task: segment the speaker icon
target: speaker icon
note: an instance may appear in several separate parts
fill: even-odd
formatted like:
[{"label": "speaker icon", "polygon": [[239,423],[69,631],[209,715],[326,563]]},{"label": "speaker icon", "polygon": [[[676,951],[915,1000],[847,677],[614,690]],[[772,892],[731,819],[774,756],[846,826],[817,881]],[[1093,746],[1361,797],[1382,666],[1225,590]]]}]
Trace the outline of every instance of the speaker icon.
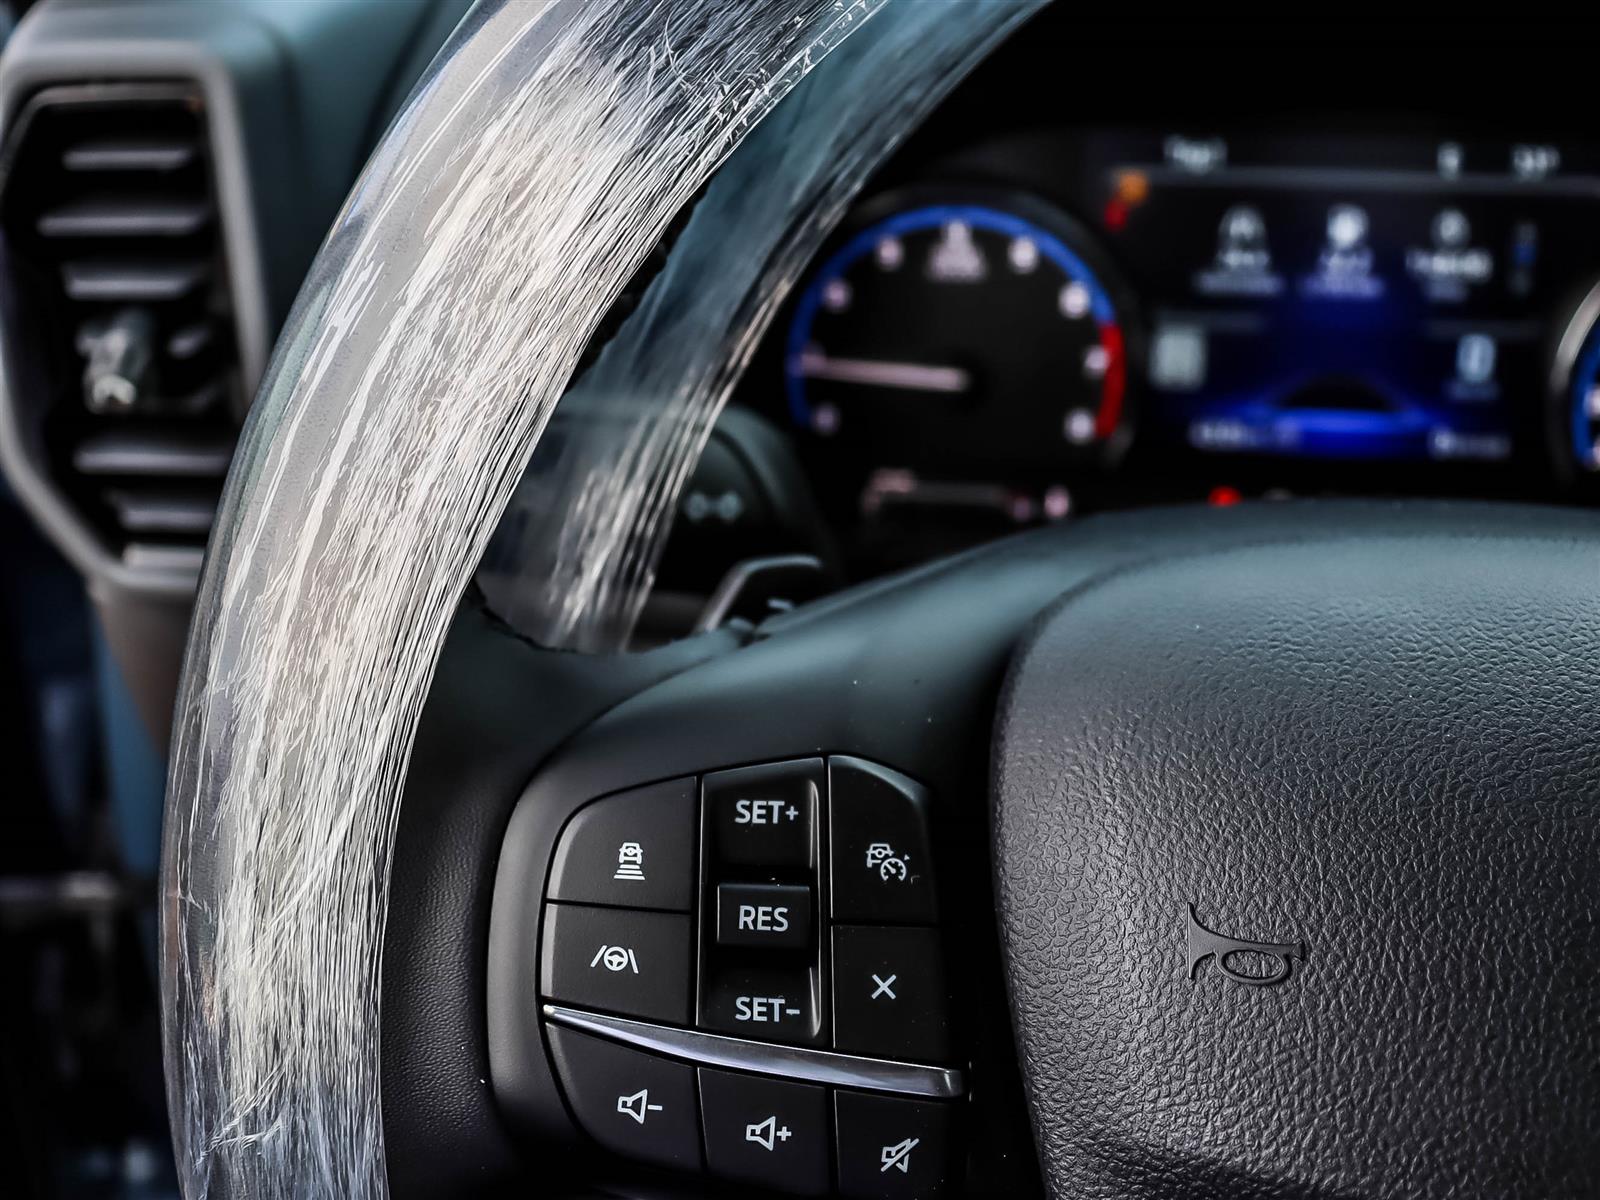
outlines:
[{"label": "speaker icon", "polygon": [[617,1102],[617,1112],[631,1118],[641,1125],[645,1123],[648,1113],[664,1111],[662,1105],[649,1103],[648,1089],[643,1089],[631,1095],[619,1096]]},{"label": "speaker icon", "polygon": [[787,1125],[779,1128],[775,1114],[760,1122],[746,1125],[745,1141],[756,1144],[768,1152],[775,1150],[775,1142],[780,1141],[786,1143],[793,1134]]}]

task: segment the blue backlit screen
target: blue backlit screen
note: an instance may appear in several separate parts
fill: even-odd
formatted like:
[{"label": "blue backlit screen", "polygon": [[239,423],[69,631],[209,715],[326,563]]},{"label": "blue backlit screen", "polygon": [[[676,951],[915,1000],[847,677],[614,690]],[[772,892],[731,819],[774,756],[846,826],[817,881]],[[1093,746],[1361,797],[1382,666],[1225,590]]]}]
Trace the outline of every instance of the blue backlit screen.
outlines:
[{"label": "blue backlit screen", "polygon": [[1408,461],[1495,462],[1511,459],[1542,399],[1549,327],[1577,285],[1570,264],[1595,261],[1600,239],[1600,165],[1573,161],[1554,146],[1440,141],[1191,137],[1171,135],[1105,136],[1096,145],[1096,221],[1143,301],[1148,332],[1148,376],[1141,435],[1202,453]]}]

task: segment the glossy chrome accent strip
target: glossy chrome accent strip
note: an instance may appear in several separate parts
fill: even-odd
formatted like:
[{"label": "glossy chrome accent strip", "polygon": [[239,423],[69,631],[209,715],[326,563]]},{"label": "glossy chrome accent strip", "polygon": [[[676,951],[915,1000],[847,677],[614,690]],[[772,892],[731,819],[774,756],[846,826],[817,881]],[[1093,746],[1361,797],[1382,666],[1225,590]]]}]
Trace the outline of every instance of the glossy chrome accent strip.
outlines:
[{"label": "glossy chrome accent strip", "polygon": [[[1552,396],[1564,404],[1571,376],[1583,347],[1600,316],[1600,282],[1597,282],[1578,304],[1561,335],[1553,358],[1549,386]],[[1558,428],[1565,428],[1566,411],[1562,410]]]},{"label": "glossy chrome accent strip", "polygon": [[828,1085],[943,1099],[959,1098],[963,1093],[964,1083],[960,1070],[876,1059],[803,1047],[769,1044],[583,1011],[546,1003],[541,1010],[546,1019],[555,1024],[699,1065],[757,1072]]}]

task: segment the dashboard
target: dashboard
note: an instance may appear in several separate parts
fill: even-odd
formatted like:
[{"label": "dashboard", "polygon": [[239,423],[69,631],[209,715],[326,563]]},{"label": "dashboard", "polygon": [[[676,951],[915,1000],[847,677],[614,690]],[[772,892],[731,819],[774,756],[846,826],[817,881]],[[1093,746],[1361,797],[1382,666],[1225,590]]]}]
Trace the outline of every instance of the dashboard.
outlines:
[{"label": "dashboard", "polygon": [[[1096,22],[1060,3],[1043,11],[951,93],[871,180],[775,314],[683,495],[635,647],[739,622],[1021,530],[1113,510],[1208,504],[1167,527],[1104,522],[1084,540],[1109,571],[1131,553],[1183,553],[1207,517],[1247,534],[1239,502],[1320,495],[1461,497],[1588,507],[1600,500],[1600,157],[1588,40],[1511,27],[1363,24]],[[997,647],[1087,570],[998,573],[980,558],[878,605],[871,590],[745,638],[709,672],[688,677],[693,645],[636,661],[677,675],[639,707],[617,704],[579,739],[538,741],[612,694],[609,684],[550,714],[501,697],[551,695],[585,674],[628,671],[597,656],[539,655],[556,685],[530,686],[526,655],[489,622],[484,661],[448,653],[419,747],[449,768],[416,776],[397,835],[384,990],[384,1089],[384,1135],[396,1194],[442,1193],[501,1153],[501,1121],[547,1136],[538,1114],[654,1139],[667,1087],[687,1119],[670,1154],[619,1141],[532,1159],[545,1187],[605,1180],[630,1161],[705,1165],[729,1180],[712,1194],[803,1188],[910,1196],[954,1129],[989,1193],[1038,1191],[1009,1009],[975,982],[1001,973],[984,805],[992,765],[953,730],[1004,670]],[[469,0],[236,0],[205,5],[47,0],[34,6],[0,61],[0,359],[0,454],[18,496],[90,585],[111,705],[133,704],[159,746],[166,741],[199,567],[245,411],[317,246],[366,157]],[[484,930],[488,899],[463,864],[493,862],[509,809],[493,810],[505,763],[462,729],[493,724],[542,781],[516,816],[504,878],[525,917]],[[564,499],[571,479],[539,476],[537,458],[476,579],[486,601],[515,627],[492,588],[528,583],[519,517]],[[670,1030],[661,1092],[613,1081],[586,1041],[612,1016]],[[532,1098],[477,1045],[487,958],[490,1005],[515,1010],[516,1062],[543,1067],[547,1036],[562,1083]],[[741,817],[736,789],[757,785],[795,795],[789,834]],[[772,1168],[792,1126],[822,1146],[810,1176]],[[927,1121],[926,1132],[883,1131],[863,1088]],[[770,912],[772,926],[717,940],[726,907]],[[661,952],[678,999],[664,1004],[635,955]],[[821,1107],[823,1082],[845,1056],[874,1061]],[[957,1127],[937,1105],[964,1089],[955,1059],[977,1063]],[[716,1063],[702,1040],[761,1033]],[[411,953],[419,924],[459,956]],[[811,1108],[792,1119],[765,1102],[788,1088]],[[1273,535],[1314,514],[1265,508]],[[882,755],[855,745],[872,726],[888,729]],[[121,792],[137,770],[116,760],[106,782]],[[857,1007],[833,1003],[853,974]],[[544,444],[559,458],[564,411]],[[809,1062],[808,1083],[776,1076]]]},{"label": "dashboard", "polygon": [[1423,117],[1375,84],[1346,110],[1264,113],[1230,101],[1200,44],[1149,52],[1174,85],[1211,80],[1207,100],[1162,108],[1146,98],[1129,115],[1088,111],[1077,121],[1051,86],[1050,39],[1022,36],[970,79],[871,186],[796,288],[734,402],[785,430],[850,576],[878,574],[1014,530],[1080,513],[1158,503],[1323,494],[1464,496],[1588,502],[1600,460],[1600,292],[1600,143],[1517,115],[1472,91],[1468,61]]}]

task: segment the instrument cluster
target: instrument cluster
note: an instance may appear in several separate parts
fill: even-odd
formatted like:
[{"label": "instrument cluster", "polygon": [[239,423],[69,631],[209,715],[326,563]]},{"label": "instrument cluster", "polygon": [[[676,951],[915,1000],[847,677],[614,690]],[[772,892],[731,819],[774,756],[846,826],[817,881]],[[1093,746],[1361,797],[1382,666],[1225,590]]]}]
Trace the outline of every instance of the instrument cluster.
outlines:
[{"label": "instrument cluster", "polygon": [[1335,493],[1584,499],[1600,459],[1600,145],[1487,134],[1233,124],[1192,128],[1145,124],[1031,128],[976,138],[894,173],[865,199],[813,265],[743,387],[741,403],[786,426],[824,511],[859,565],[886,568],[1074,511],[1178,500]]}]

